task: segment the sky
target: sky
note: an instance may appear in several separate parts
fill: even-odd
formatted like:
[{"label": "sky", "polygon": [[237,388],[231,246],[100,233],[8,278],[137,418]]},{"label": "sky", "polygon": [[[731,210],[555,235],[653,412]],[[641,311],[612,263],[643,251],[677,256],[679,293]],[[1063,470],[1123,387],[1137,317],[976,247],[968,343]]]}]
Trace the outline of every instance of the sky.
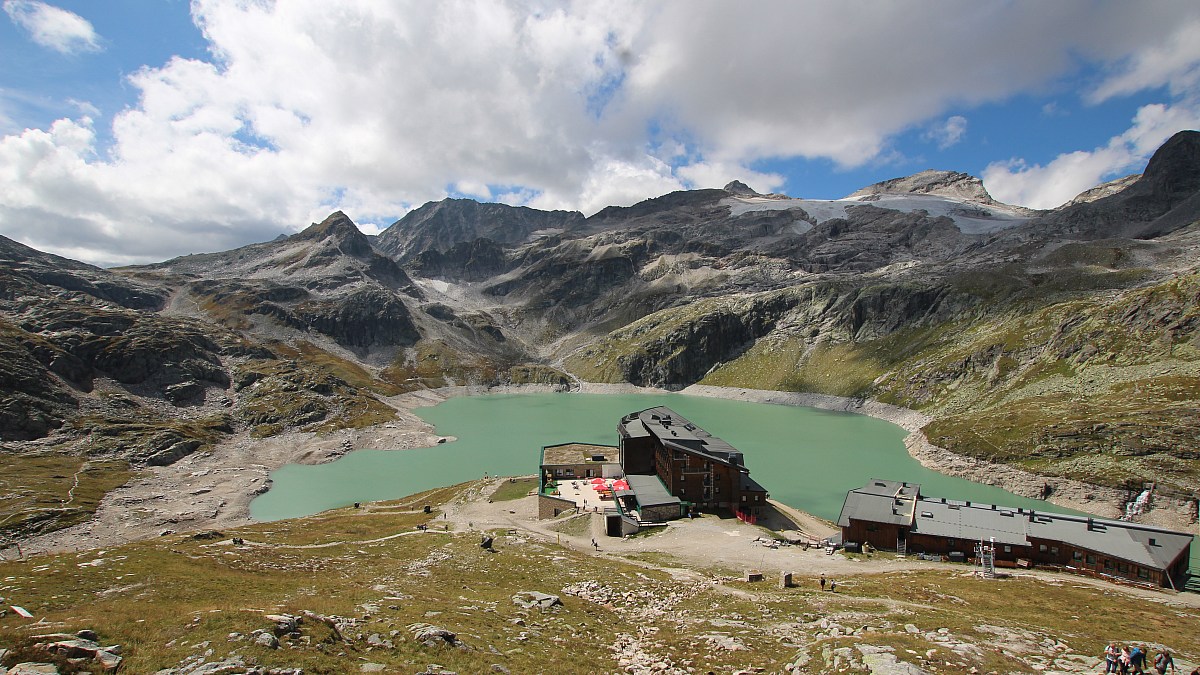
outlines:
[{"label": "sky", "polygon": [[673,0],[630,2],[291,0],[0,0],[0,234],[39,249],[103,266],[154,262],[189,253],[224,250],[297,231],[341,209],[367,233],[378,232],[417,206],[450,196],[591,214],[608,205],[626,205],[675,190],[720,187],[737,178],[757,190],[813,199],[837,199],[874,182],[936,168],[978,175],[996,200],[1048,209],[1099,183],[1141,171],[1153,150],[1178,130],[1200,128],[1200,2],[1058,0],[845,2]]}]

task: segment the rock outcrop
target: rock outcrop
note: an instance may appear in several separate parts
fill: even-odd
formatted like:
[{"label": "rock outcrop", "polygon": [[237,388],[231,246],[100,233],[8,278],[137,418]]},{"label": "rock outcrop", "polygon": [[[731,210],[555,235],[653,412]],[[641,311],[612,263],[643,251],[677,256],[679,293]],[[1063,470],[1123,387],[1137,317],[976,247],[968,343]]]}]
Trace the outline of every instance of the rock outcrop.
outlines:
[{"label": "rock outcrop", "polygon": [[481,203],[467,199],[446,199],[438,202],[430,202],[411,212],[379,234],[375,242],[376,249],[404,263],[425,252],[434,251],[444,253],[458,245],[484,239],[508,245],[524,244],[535,233],[560,233],[577,229],[583,225],[584,217],[579,212],[557,211],[549,212],[495,203]]}]

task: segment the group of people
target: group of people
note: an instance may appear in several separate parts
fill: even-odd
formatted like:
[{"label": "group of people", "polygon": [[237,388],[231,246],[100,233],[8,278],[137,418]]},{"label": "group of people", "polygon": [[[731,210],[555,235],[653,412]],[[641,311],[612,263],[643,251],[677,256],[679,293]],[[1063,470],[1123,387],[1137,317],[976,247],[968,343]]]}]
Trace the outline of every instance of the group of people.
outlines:
[{"label": "group of people", "polygon": [[[1145,674],[1150,672],[1147,668],[1147,663],[1152,663],[1153,672],[1159,675],[1165,675],[1169,671],[1175,674],[1176,668],[1169,650],[1164,648],[1157,651],[1153,656],[1152,662],[1150,650],[1143,644],[1120,647],[1114,642],[1109,644],[1105,651],[1106,673],[1135,674]],[[1192,671],[1191,675],[1200,675],[1200,668]]]}]

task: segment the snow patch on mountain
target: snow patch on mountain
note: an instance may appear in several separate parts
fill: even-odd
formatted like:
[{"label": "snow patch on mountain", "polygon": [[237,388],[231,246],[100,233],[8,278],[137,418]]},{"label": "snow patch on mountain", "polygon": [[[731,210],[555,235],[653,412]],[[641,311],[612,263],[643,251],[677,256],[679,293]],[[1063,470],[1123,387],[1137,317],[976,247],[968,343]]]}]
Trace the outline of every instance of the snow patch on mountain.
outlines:
[{"label": "snow patch on mountain", "polygon": [[1015,227],[1029,220],[1029,216],[1016,209],[997,204],[983,204],[927,194],[872,194],[864,196],[834,200],[788,199],[770,199],[758,197],[731,197],[721,200],[721,204],[729,207],[734,217],[754,211],[799,210],[808,215],[807,219],[818,224],[836,218],[850,219],[848,209],[866,205],[908,213],[923,211],[934,217],[948,216],[964,234],[985,234]]}]

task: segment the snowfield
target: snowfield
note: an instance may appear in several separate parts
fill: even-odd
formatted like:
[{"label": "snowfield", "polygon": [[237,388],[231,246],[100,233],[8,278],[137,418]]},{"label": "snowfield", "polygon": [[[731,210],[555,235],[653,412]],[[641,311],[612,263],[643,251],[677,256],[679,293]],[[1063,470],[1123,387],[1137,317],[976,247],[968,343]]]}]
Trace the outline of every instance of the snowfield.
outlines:
[{"label": "snowfield", "polygon": [[738,216],[748,212],[774,210],[802,210],[818,223],[837,218],[846,218],[848,207],[867,205],[909,213],[923,210],[931,216],[947,216],[953,220],[961,232],[968,234],[986,234],[1014,227],[1028,221],[1030,217],[1000,205],[988,205],[934,195],[912,194],[878,194],[869,196],[832,200],[786,199],[758,197],[730,197],[722,200],[719,204],[730,207],[732,216]]}]

